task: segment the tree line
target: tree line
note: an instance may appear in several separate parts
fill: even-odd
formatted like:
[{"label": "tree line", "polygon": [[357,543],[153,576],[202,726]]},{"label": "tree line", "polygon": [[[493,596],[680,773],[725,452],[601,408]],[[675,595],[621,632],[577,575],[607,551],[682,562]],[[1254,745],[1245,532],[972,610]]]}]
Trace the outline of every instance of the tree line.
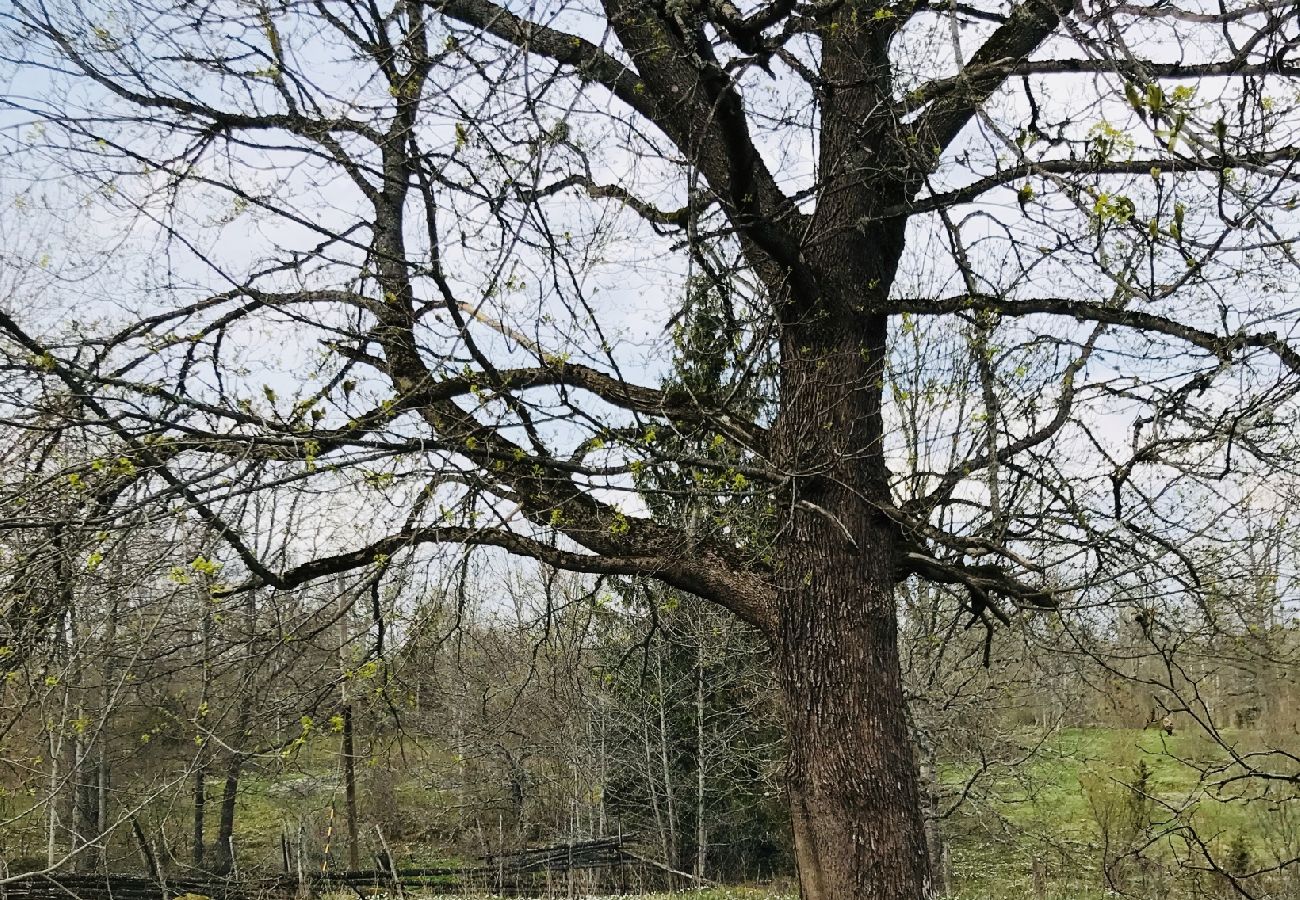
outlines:
[{"label": "tree line", "polygon": [[[762,635],[737,627],[707,602],[642,581],[591,579],[478,554],[429,575],[392,569],[382,591],[342,579],[299,591],[222,596],[221,562],[178,546],[144,532],[113,554],[134,565],[79,565],[74,610],[45,654],[11,670],[3,695],[3,854],[8,872],[157,870],[175,876],[372,867],[381,850],[405,866],[448,864],[526,847],[622,834],[686,882],[773,880],[794,874],[794,850],[784,811],[782,705]],[[1225,592],[1195,638],[1182,625],[1176,648],[1161,640],[1161,625],[1134,614],[1107,622],[1031,623],[999,637],[988,668],[984,635],[937,618],[947,601],[920,588],[903,598],[901,616],[913,764],[924,794],[927,843],[937,883],[955,888],[949,848],[1000,824],[988,805],[1006,778],[1025,777],[1052,735],[1071,729],[1164,729],[1208,734],[1241,755],[1295,744],[1300,719],[1292,670],[1300,650],[1300,633],[1276,594],[1276,576],[1258,576],[1246,593]],[[1281,846],[1255,847],[1256,862],[1233,868],[1234,838],[1205,829],[1201,864],[1240,875],[1296,862]],[[1189,799],[1226,791],[1242,771],[1227,752],[1210,761]],[[1090,789],[1102,802],[1126,811],[1129,794],[1104,784]],[[1147,810],[1145,824],[1126,826],[1132,842],[1161,819]],[[1254,808],[1283,795],[1240,796]],[[1165,860],[1182,878],[1196,866]],[[1276,876],[1263,870],[1252,883],[1267,886]]]}]

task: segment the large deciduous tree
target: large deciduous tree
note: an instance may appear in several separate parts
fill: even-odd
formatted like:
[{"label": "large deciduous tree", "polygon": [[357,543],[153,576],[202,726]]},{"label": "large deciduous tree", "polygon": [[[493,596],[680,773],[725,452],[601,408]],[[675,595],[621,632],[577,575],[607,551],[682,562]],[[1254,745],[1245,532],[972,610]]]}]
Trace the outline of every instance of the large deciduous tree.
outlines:
[{"label": "large deciduous tree", "polygon": [[[1203,587],[1197,563],[1239,533],[1231,513],[1269,472],[1283,498],[1300,355],[1293,347],[1298,20],[1292,1],[1064,0],[558,0],[528,4],[490,0],[10,0],[3,12],[6,231],[36,221],[51,237],[16,262],[34,275],[0,310],[10,423],[40,423],[49,448],[75,434],[104,453],[67,473],[76,510],[24,506],[24,480],[10,481],[5,503],[13,529],[99,531],[144,506],[192,516],[228,547],[227,591],[281,590],[345,572],[378,585],[393,558],[444,544],[486,545],[576,571],[652,577],[726,607],[770,640],[784,697],[789,751],[787,776],[802,894],[808,900],[924,897],[931,882],[898,658],[895,586],[911,577],[953,586],[980,628],[1037,608],[1194,602]],[[286,560],[262,558],[247,493],[293,494],[313,527],[296,535]],[[680,378],[667,343],[705,297],[718,334],[707,378]],[[24,596],[11,621],[53,620],[60,595]],[[643,502],[645,489],[673,494],[673,503]]]}]

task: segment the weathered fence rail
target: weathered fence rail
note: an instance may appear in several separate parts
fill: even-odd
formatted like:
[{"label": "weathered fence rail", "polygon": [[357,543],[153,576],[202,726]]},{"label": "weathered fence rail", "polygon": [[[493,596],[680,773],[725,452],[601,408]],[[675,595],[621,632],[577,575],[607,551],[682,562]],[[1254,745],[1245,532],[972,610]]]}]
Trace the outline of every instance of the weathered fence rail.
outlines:
[{"label": "weathered fence rail", "polygon": [[484,890],[500,894],[560,896],[611,889],[620,891],[679,886],[690,878],[636,852],[622,836],[518,850],[485,856],[478,866],[398,868],[386,857],[377,857],[378,867],[367,870],[288,873],[267,877],[208,878],[194,877],[158,877],[134,874],[41,873],[0,880],[0,900],[173,900],[185,896],[225,900],[292,900],[327,894],[349,893],[361,898],[382,894],[401,895],[417,892],[461,893]]}]

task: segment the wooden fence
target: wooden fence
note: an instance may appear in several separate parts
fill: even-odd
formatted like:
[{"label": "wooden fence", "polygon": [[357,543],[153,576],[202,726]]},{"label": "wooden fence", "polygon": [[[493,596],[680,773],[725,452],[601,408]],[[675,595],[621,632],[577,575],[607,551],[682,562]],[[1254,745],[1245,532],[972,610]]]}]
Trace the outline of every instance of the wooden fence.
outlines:
[{"label": "wooden fence", "polygon": [[426,893],[456,894],[484,891],[502,895],[556,897],[572,897],[611,890],[621,893],[686,886],[691,877],[637,853],[624,837],[612,837],[519,850],[484,857],[479,865],[459,867],[398,868],[386,854],[377,856],[375,869],[355,871],[318,871],[262,877],[211,878],[150,876],[131,874],[40,873],[0,880],[0,900],[174,900],[179,897],[219,900],[296,900],[328,894],[364,898]]}]

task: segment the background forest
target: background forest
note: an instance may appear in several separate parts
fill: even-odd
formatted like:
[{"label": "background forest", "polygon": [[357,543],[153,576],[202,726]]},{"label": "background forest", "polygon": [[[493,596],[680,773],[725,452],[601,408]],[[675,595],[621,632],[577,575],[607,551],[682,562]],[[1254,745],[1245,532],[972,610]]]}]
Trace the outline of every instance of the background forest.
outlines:
[{"label": "background forest", "polygon": [[[702,882],[782,882],[793,867],[782,787],[780,711],[763,642],[709,604],[645,582],[590,579],[478,553],[426,573],[391,571],[382,592],[377,581],[223,598],[220,565],[191,547],[131,534],[107,565],[93,553],[69,584],[78,599],[58,629],[65,639],[52,658],[18,668],[4,681],[1,850],[10,874],[60,865],[86,871],[143,869],[142,844],[170,871],[279,871],[302,854],[310,867],[369,868],[385,841],[402,865],[439,864],[524,846],[623,834],[658,861]],[[1232,757],[1262,747],[1300,749],[1300,687],[1293,676],[1300,635],[1264,557],[1253,576],[1227,579],[1204,628],[1167,645],[1159,622],[1121,618],[1082,624],[1042,618],[996,636],[986,668],[984,632],[964,629],[933,589],[904,591],[901,614],[918,771],[927,792],[928,829],[938,869],[954,896],[1219,896],[1233,893],[1233,882],[1257,896],[1300,897],[1300,821],[1289,795],[1238,789]]]}]

